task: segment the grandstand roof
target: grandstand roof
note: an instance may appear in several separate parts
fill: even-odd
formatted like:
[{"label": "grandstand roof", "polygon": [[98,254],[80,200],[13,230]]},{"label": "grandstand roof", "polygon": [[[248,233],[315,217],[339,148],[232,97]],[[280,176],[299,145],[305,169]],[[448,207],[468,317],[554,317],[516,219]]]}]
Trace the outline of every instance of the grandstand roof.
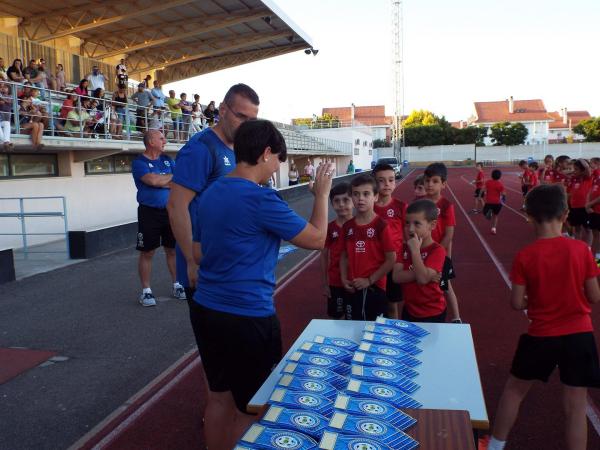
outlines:
[{"label": "grandstand roof", "polygon": [[22,37],[40,43],[68,36],[75,36],[82,40],[82,55],[98,60],[126,54],[130,74],[159,70],[158,77],[165,83],[312,47],[311,39],[271,0],[83,0],[5,0],[0,3],[0,15],[18,17],[22,19],[18,29]]}]

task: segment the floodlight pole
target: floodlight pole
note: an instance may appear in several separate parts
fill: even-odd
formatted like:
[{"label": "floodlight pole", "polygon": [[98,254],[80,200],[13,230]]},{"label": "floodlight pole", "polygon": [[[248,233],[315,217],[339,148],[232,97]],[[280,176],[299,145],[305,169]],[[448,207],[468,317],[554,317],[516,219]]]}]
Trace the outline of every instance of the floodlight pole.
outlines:
[{"label": "floodlight pole", "polygon": [[398,0],[391,0],[392,14],[392,59],[393,81],[394,111],[394,117],[392,135],[392,142],[394,154],[401,162],[402,150],[405,144],[402,120],[404,113],[404,91],[403,68],[403,24],[402,1]]}]

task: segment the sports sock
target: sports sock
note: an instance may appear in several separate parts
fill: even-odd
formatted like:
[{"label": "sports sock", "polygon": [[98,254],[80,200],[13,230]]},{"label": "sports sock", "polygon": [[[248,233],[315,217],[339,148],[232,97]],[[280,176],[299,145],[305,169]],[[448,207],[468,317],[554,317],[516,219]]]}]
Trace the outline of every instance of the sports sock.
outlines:
[{"label": "sports sock", "polygon": [[491,437],[489,442],[488,445],[488,450],[503,450],[506,444],[506,441],[501,441],[493,437]]},{"label": "sports sock", "polygon": [[176,288],[182,287],[182,285],[177,281],[176,280],[173,284],[173,287]]},{"label": "sports sock", "polygon": [[143,288],[143,292],[141,293],[145,294],[148,293],[152,293],[152,292],[151,288]]}]

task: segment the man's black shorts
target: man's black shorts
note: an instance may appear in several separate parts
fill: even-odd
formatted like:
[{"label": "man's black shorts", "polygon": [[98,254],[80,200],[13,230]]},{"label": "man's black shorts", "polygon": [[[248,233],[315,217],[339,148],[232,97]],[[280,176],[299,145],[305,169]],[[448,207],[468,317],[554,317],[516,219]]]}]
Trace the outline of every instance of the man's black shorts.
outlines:
[{"label": "man's black shorts", "polygon": [[444,291],[448,291],[449,287],[449,280],[456,278],[455,272],[451,258],[446,256],[443,267],[441,275],[440,284],[440,288]]},{"label": "man's black shorts", "polygon": [[280,324],[276,315],[265,317],[252,317],[230,314],[206,308],[192,300],[188,302],[191,322],[210,390],[214,392],[231,392],[237,407],[240,411],[245,412],[247,404],[269,375],[282,356],[282,346]]},{"label": "man's black shorts", "polygon": [[482,188],[476,188],[474,193],[474,197],[477,198],[482,198],[483,196]]},{"label": "man's black shorts", "polygon": [[346,290],[342,287],[334,286],[329,286],[330,296],[327,300],[327,315],[332,318],[337,319],[341,319],[344,315],[344,308],[345,298],[348,294]]},{"label": "man's black shorts", "polygon": [[445,323],[446,321],[447,310],[446,309],[440,314],[435,316],[423,317],[419,317],[413,316],[408,312],[406,307],[402,310],[401,319],[406,321],[413,322],[436,323]]},{"label": "man's black shorts", "polygon": [[348,293],[346,300],[346,306],[345,316],[347,320],[361,320],[374,321],[379,316],[386,314],[388,310],[388,302],[386,294],[384,290],[377,286],[373,285],[366,289],[358,290],[353,293]]},{"label": "man's black shorts", "polygon": [[402,301],[402,290],[400,284],[394,282],[392,278],[393,270],[387,274],[386,289],[386,295],[389,302],[396,303]]},{"label": "man's black shorts", "polygon": [[593,230],[600,230],[600,214],[598,213],[590,213],[592,214],[588,214],[589,220],[589,228]]},{"label": "man's black shorts", "polygon": [[579,226],[583,226],[587,228],[589,225],[589,221],[588,214],[585,208],[570,208],[568,216],[568,222],[571,226],[575,227]]},{"label": "man's black shorts", "polygon": [[150,251],[154,250],[162,245],[167,248],[175,248],[175,239],[170,226],[168,214],[166,209],[155,208],[142,205],[138,205],[138,225],[137,244],[136,249],[142,251]]},{"label": "man's black shorts", "polygon": [[484,205],[483,212],[484,217],[488,212],[489,211],[491,211],[493,215],[499,215],[500,212],[502,208],[502,204],[491,204],[487,203]]},{"label": "man's black shorts", "polygon": [[537,337],[526,334],[521,335],[512,363],[511,374],[517,378],[525,380],[540,380],[546,382],[557,365],[559,369],[561,382],[566,385],[576,387],[600,387],[600,368],[595,340],[592,331],[554,337]]}]

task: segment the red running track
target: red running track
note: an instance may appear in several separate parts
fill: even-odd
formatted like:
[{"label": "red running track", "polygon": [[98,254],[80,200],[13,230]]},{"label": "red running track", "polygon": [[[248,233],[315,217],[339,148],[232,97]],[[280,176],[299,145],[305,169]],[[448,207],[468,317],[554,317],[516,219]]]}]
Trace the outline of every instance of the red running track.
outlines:
[{"label": "red running track", "polygon": [[[467,215],[473,207],[473,187],[467,182],[475,177],[475,169],[451,169],[448,186],[444,195],[456,205],[457,226],[454,242],[453,257],[457,278],[453,283],[458,297],[463,321],[471,324],[488,413],[492,424],[499,397],[505,382],[519,335],[526,331],[528,323],[523,313],[512,310],[509,305],[509,290],[506,277],[516,252],[533,239],[533,232],[519,210],[522,202],[517,168],[502,168],[504,174],[502,180],[507,188],[507,207],[500,213],[497,236],[490,235],[489,224],[482,215]],[[90,448],[104,437],[104,443],[98,448],[121,449],[203,449],[202,416],[206,395],[201,367],[196,358],[193,363],[184,370],[179,366],[168,378],[170,382],[152,392],[88,436],[86,448]],[[509,439],[508,449],[530,449],[561,450],[565,448],[560,384],[555,373],[547,385],[540,383],[533,388],[523,404],[518,421]],[[320,290],[319,261],[314,259],[307,262],[295,276],[281,283],[276,296],[277,309],[282,325],[284,345],[287,349],[311,319],[325,317],[325,302]],[[397,189],[395,195],[404,200],[413,199],[411,180],[419,173],[413,171]],[[588,449],[600,448],[600,437],[591,424],[588,433]],[[600,392],[590,391],[591,404],[600,405]],[[600,308],[593,311],[594,323],[600,323]],[[597,410],[592,405],[589,415],[593,418]]]}]

